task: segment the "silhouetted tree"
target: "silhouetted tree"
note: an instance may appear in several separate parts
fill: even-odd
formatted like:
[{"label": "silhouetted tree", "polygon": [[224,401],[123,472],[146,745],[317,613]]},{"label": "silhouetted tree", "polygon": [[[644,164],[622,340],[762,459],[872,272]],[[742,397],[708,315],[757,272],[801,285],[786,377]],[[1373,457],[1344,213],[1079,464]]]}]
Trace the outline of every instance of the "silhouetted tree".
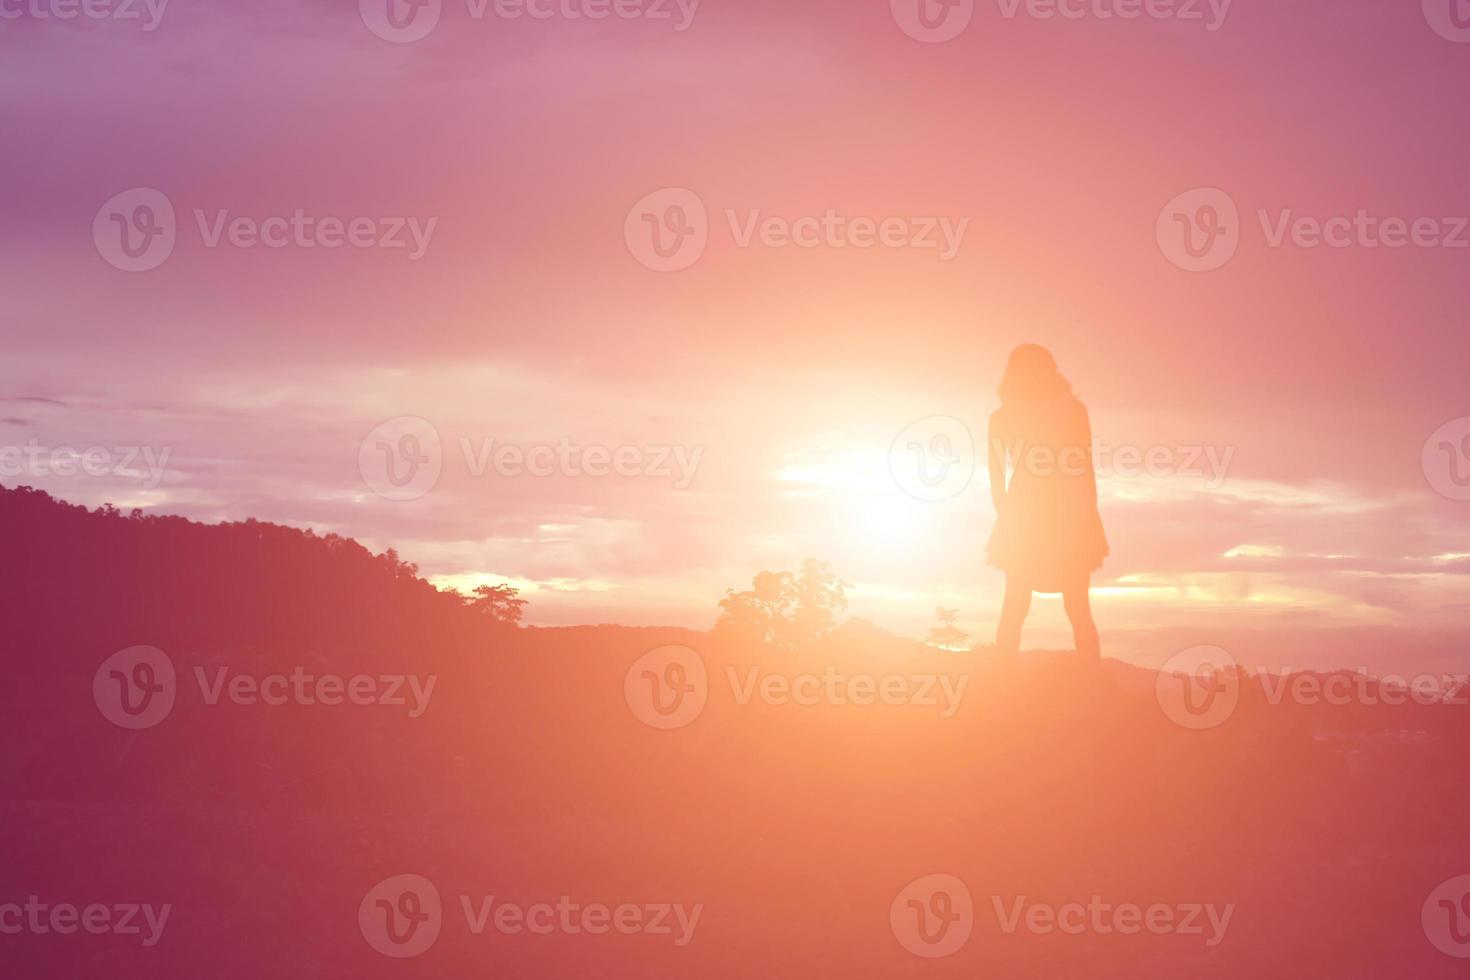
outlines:
[{"label": "silhouetted tree", "polygon": [[927,643],[945,650],[959,650],[965,648],[968,636],[966,632],[960,630],[954,625],[960,610],[937,607],[936,612],[940,625],[930,630],[926,639]]},{"label": "silhouetted tree", "polygon": [[722,611],[715,629],[787,649],[802,647],[832,630],[837,616],[847,608],[846,590],[849,584],[837,579],[827,563],[807,558],[798,573],[763,571],[754,576],[751,590],[737,592],[731,588],[718,605]]},{"label": "silhouetted tree", "polygon": [[494,622],[509,625],[517,624],[521,618],[527,601],[518,597],[518,589],[506,584],[494,586],[483,585],[474,589],[474,598],[467,600],[470,608],[488,617]]}]

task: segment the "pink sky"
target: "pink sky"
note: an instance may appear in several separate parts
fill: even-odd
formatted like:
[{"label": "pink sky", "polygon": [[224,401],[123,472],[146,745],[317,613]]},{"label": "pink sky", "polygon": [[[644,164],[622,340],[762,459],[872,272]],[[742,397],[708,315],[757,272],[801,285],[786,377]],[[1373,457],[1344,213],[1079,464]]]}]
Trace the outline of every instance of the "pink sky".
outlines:
[{"label": "pink sky", "polygon": [[[1023,340],[1048,344],[1090,408],[1096,436],[1111,446],[1209,447],[1232,456],[1224,478],[1103,476],[1102,507],[1114,553],[1095,582],[1103,634],[1159,627],[1204,644],[1232,630],[1434,629],[1457,639],[1466,614],[1467,504],[1433,491],[1420,458],[1431,432],[1470,411],[1465,382],[1469,248],[1272,245],[1258,214],[1433,219],[1444,230],[1469,211],[1463,98],[1470,48],[1438,35],[1417,3],[1236,1],[1218,30],[1176,19],[1042,18],[977,1],[971,26],[946,44],[920,43],[900,30],[886,0],[703,0],[682,32],[669,20],[477,19],[453,0],[424,40],[393,45],[372,34],[352,3],[173,3],[152,31],[123,20],[0,20],[5,206],[0,321],[9,345],[0,374],[0,445],[169,449],[159,484],[132,476],[6,475],[80,503],[137,506],[209,520],[255,517],[350,535],[401,554],[444,583],[510,579],[527,587],[530,621],[710,624],[724,588],[815,555],[854,584],[852,612],[918,634],[940,604],[962,608],[960,626],[989,638],[1002,580],[982,559],[992,517],[982,476],[944,502],[914,501],[888,473],[889,446],[916,419],[956,416],[981,439],[1006,351]],[[312,217],[437,219],[426,249],[209,247],[193,213],[286,217],[299,209]],[[460,449],[490,439],[515,445],[678,447],[700,460],[687,488],[666,477],[475,476]],[[930,249],[739,246],[725,215],[933,218],[968,224],[952,259]],[[430,419],[443,441],[442,476],[431,493],[405,502],[374,495],[358,466],[359,443],[377,424],[402,415]],[[655,273],[637,262],[623,235],[634,202],[664,187],[689,188],[709,210],[709,247],[690,269]],[[130,274],[108,264],[93,241],[93,219],[112,195],[140,186],[162,191],[178,214],[176,248],[158,268]],[[1239,250],[1224,268],[1195,274],[1170,263],[1155,234],[1165,203],[1192,188],[1221,188],[1240,209]],[[1062,621],[1043,603],[1037,639]]]}]

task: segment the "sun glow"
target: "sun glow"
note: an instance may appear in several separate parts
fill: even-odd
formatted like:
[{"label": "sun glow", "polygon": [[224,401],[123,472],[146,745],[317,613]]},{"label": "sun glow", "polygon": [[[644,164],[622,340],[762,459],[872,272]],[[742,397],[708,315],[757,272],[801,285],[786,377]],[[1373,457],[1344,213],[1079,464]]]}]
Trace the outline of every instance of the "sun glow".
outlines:
[{"label": "sun glow", "polygon": [[917,502],[898,492],[884,494],[866,494],[853,501],[851,508],[852,535],[871,547],[885,550],[912,544],[922,529],[921,515],[917,511]]}]

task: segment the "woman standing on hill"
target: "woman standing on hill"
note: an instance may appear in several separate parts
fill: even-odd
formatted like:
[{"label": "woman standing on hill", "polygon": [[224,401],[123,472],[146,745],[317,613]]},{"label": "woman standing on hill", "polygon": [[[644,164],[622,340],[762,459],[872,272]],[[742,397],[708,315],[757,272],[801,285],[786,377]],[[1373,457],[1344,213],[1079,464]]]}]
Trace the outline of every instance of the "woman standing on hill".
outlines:
[{"label": "woman standing on hill", "polygon": [[1089,603],[1090,576],[1101,564],[1109,549],[1098,510],[1088,414],[1047,349],[1029,343],[1012,350],[999,390],[1001,406],[989,419],[988,457],[991,494],[998,517],[987,548],[988,562],[1006,572],[1006,590],[995,644],[1002,655],[1013,656],[1019,651],[1022,626],[1034,592],[1062,594],[1079,655],[1089,664],[1100,660],[1099,638]]}]

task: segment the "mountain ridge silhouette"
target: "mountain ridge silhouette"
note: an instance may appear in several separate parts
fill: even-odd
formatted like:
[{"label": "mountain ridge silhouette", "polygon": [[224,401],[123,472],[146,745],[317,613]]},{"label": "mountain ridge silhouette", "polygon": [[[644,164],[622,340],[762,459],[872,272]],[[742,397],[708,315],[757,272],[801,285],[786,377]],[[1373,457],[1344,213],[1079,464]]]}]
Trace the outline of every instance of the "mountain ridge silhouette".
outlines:
[{"label": "mountain ridge silhouette", "polygon": [[[504,975],[795,974],[901,975],[926,965],[900,948],[887,928],[888,905],[908,881],[939,870],[962,878],[985,910],[991,896],[1237,903],[1229,940],[1212,949],[1171,937],[1001,935],[988,926],[937,975],[1024,975],[1040,968],[1096,976],[1239,976],[1313,958],[1338,975],[1452,976],[1459,966],[1430,947],[1419,928],[1419,903],[1456,866],[1470,867],[1459,803],[1470,802],[1460,764],[1470,736],[1464,707],[1270,704],[1247,678],[1232,717],[1212,730],[1187,731],[1160,711],[1153,672],[1112,660],[1090,673],[1062,654],[1029,654],[1012,670],[975,651],[947,653],[858,621],[791,655],[694,630],[644,627],[496,628],[413,575],[411,566],[343,539],[249,521],[223,525],[86,510],[30,489],[0,491],[0,530],[29,574],[9,576],[4,609],[11,683],[0,692],[2,819],[15,844],[6,878],[13,892],[174,902],[165,952],[176,969],[220,976],[354,972],[385,977],[396,966],[365,945],[353,917],[363,894],[385,877],[410,871],[435,881],[452,913],[456,895],[704,902],[703,942],[676,949],[637,939],[540,943],[446,931],[413,975],[493,970]],[[321,674],[436,677],[432,698],[420,717],[387,705],[209,703],[200,679],[300,670]],[[737,696],[746,678],[827,674],[968,679],[952,717],[920,704],[799,703]],[[94,704],[93,675],[114,652],[142,643],[165,651],[177,673],[178,697],[168,717],[144,731],[119,728]],[[657,730],[630,708],[627,678],[641,656],[666,645],[689,647],[705,669],[708,703],[686,728]],[[149,952],[116,942],[105,947],[112,977],[156,976]],[[46,970],[95,971],[94,946],[58,943],[46,950]],[[229,963],[214,962],[220,948],[248,951]]]}]

